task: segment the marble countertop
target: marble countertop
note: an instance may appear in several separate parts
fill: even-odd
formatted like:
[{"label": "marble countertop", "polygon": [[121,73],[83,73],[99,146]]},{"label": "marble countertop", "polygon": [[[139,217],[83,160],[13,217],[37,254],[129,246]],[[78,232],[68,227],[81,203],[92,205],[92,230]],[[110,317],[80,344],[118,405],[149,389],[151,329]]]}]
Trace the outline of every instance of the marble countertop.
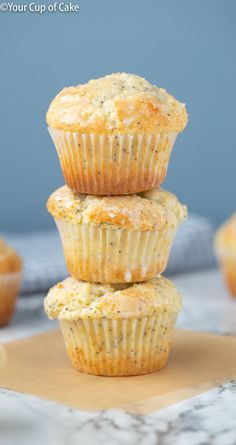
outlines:
[{"label": "marble countertop", "polygon": [[[219,387],[188,400],[145,416],[138,416],[115,410],[104,411],[95,413],[83,412],[33,397],[5,390],[0,390],[0,445],[40,445],[44,443],[48,445],[102,444],[107,445],[133,444],[150,445],[167,445],[171,444],[180,445],[236,445],[236,381],[230,381]],[[207,271],[172,277],[175,283],[184,296],[184,308],[178,320],[178,326],[196,330],[207,331],[231,335],[236,335],[236,300],[231,299],[225,289],[218,270]],[[0,342],[8,341],[20,338],[53,328],[53,322],[48,321],[42,310],[42,295],[36,295],[29,297],[23,297],[19,299],[16,313],[11,325],[0,330]]]}]

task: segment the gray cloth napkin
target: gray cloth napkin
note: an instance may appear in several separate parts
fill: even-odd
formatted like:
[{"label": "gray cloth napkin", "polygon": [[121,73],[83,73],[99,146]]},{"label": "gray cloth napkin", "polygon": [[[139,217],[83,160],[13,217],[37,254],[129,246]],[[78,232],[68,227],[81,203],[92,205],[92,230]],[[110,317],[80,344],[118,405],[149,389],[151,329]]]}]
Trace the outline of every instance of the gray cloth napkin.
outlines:
[{"label": "gray cloth napkin", "polygon": [[[56,230],[50,230],[37,232],[16,234],[4,233],[1,234],[18,252],[24,260],[24,270],[22,288],[21,292],[26,294],[45,291],[51,286],[68,276],[59,235]],[[213,232],[212,226],[206,218],[196,215],[191,214],[188,218],[186,222],[181,225],[177,232],[171,252],[167,269],[165,273],[167,275],[186,272],[191,270],[212,267],[215,263],[212,244]]]}]

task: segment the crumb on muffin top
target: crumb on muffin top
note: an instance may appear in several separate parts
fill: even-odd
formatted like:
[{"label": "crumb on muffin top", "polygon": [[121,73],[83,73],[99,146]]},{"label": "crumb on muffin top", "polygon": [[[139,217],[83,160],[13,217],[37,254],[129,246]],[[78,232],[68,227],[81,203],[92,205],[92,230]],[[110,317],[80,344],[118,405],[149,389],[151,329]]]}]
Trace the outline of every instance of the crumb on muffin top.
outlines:
[{"label": "crumb on muffin top", "polygon": [[7,245],[3,239],[0,239],[0,274],[12,273],[20,271],[22,267],[22,263],[20,258],[14,250],[8,244]]},{"label": "crumb on muffin top", "polygon": [[151,191],[138,194],[118,196],[99,196],[79,194],[72,191],[65,185],[54,192],[49,198],[47,204],[48,211],[57,219],[62,219],[68,222],[73,222],[95,226],[102,228],[118,228],[130,230],[139,230],[143,231],[152,230],[159,230],[167,225],[174,226],[186,218],[187,212],[186,206],[181,204],[175,195],[162,189],[155,189]]},{"label": "crumb on muffin top", "polygon": [[230,218],[226,220],[224,224],[223,223],[217,231],[215,237],[215,244],[217,251],[223,254],[225,253],[227,255],[232,253],[234,256],[236,253],[236,213],[234,213]]},{"label": "crumb on muffin top", "polygon": [[129,318],[143,316],[151,316],[155,313],[160,313],[164,312],[175,313],[181,309],[181,296],[175,287],[172,282],[163,277],[158,276],[147,282],[121,285],[115,284],[109,285],[97,284],[93,284],[86,282],[78,281],[71,277],[66,279],[50,289],[47,296],[44,301],[44,308],[49,318],[53,319],[57,318],[61,320],[75,320],[79,318],[88,319],[100,319],[104,317],[117,319],[122,318]]},{"label": "crumb on muffin top", "polygon": [[113,134],[126,133],[133,134],[137,133],[142,134],[149,134],[163,132],[182,132],[187,123],[187,113],[185,105],[179,102],[164,89],[156,87],[144,79],[134,74],[120,73],[115,73],[101,78],[91,80],[87,83],[73,87],[64,88],[52,101],[48,110],[46,118],[48,125],[59,130],[70,131],[77,131],[81,133]]}]

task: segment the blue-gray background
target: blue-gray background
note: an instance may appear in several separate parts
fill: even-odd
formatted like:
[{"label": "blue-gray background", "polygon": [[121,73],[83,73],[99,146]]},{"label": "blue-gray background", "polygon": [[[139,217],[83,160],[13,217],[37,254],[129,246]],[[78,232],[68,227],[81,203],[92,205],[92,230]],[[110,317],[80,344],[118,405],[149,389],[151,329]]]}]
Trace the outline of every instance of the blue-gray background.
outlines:
[{"label": "blue-gray background", "polygon": [[45,208],[45,202],[50,192],[63,183],[56,152],[47,132],[45,121],[45,113],[51,100],[62,87],[85,82],[89,79],[118,71],[133,72],[145,77],[151,82],[164,87],[180,100],[186,103],[190,117],[187,129],[177,140],[172,157],[165,186],[172,190],[188,205],[190,210],[209,216],[216,225],[236,209],[235,195],[236,143],[235,121],[236,97],[235,83],[236,75],[235,47],[236,43],[236,0],[118,0],[78,0],[81,12],[65,14],[0,13],[0,30],[1,44],[0,67],[0,230],[22,231],[50,227],[53,223]]}]

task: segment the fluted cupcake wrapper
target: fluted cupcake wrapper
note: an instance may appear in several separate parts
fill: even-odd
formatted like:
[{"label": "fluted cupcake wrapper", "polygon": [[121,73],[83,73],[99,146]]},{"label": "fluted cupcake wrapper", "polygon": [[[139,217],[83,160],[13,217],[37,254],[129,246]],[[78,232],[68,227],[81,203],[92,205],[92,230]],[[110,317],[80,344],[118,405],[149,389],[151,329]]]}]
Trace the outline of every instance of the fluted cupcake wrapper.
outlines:
[{"label": "fluted cupcake wrapper", "polygon": [[170,250],[176,229],[173,225],[165,226],[161,231],[132,231],[121,229],[104,229],[88,225],[72,223],[65,220],[55,219],[62,241],[66,263],[70,274],[77,279],[91,282],[110,283],[116,283],[144,281],[149,279],[164,271],[166,267]]},{"label": "fluted cupcake wrapper", "polygon": [[14,273],[0,274],[0,325],[6,324],[11,318],[13,314],[15,306],[17,296],[20,288],[22,274],[19,272]]},{"label": "fluted cupcake wrapper", "polygon": [[122,135],[117,135],[81,134],[77,132],[67,132],[49,127],[49,132],[56,147],[59,157],[63,174],[67,184],[72,190],[83,193],[99,195],[113,195],[137,193],[151,189],[156,185],[160,185],[164,181],[172,149],[178,133],[174,132],[159,133],[150,135],[137,134],[133,135],[126,134]]},{"label": "fluted cupcake wrapper", "polygon": [[96,319],[60,320],[60,325],[68,354],[73,365],[78,370],[87,373],[99,375],[112,376],[117,376],[136,375],[150,373],[157,371],[164,367],[168,358],[171,344],[172,337],[178,313],[163,312],[147,317],[124,319],[106,319],[108,318]]}]

